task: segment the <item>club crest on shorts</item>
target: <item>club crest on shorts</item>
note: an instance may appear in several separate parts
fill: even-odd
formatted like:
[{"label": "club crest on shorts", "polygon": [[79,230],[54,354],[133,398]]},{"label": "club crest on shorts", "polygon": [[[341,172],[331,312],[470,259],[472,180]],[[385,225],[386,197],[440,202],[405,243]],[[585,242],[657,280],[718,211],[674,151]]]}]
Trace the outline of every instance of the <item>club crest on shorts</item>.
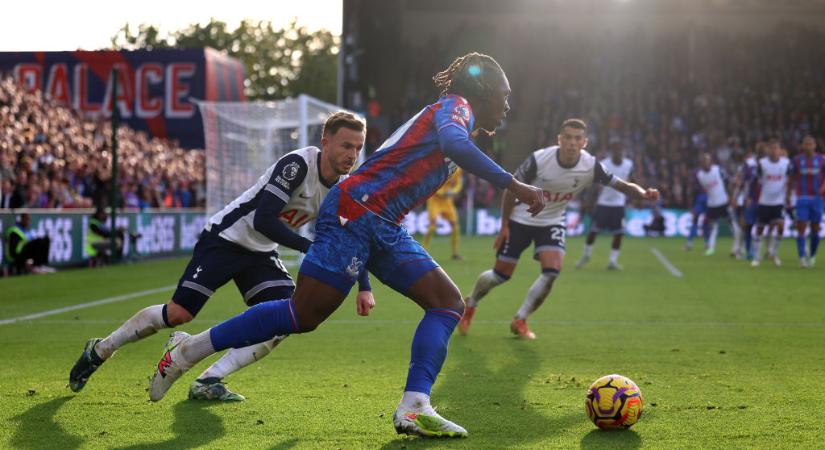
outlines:
[{"label": "club crest on shorts", "polygon": [[359,276],[361,267],[363,264],[357,257],[353,257],[351,263],[347,266],[346,270],[349,276],[353,278],[357,278]]},{"label": "club crest on shorts", "polygon": [[195,274],[193,275],[193,279],[197,279],[199,275],[199,273],[203,270],[201,266],[198,266],[195,270]]}]

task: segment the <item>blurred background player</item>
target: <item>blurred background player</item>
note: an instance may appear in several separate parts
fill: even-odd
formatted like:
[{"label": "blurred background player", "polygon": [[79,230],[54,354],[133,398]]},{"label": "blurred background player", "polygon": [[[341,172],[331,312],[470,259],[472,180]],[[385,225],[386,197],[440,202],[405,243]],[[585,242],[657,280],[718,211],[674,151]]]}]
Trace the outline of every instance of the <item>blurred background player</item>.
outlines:
[{"label": "blurred background player", "polygon": [[749,152],[746,153],[743,161],[738,171],[734,186],[734,196],[736,200],[738,210],[736,216],[742,230],[739,234],[741,241],[740,251],[736,258],[741,258],[744,248],[744,257],[748,260],[753,260],[753,247],[752,243],[753,227],[756,222],[756,211],[759,193],[759,184],[755,181],[757,160],[764,151],[765,145],[762,141],[756,144],[757,151],[755,155]]},{"label": "blurred background player", "polygon": [[399,128],[348,178],[332,189],[320,209],[316,225],[316,238],[301,266],[296,290],[292,297],[260,304],[199,334],[173,333],[150,384],[149,395],[152,401],[160,400],[176,380],[199,361],[220,350],[243,347],[287,334],[312,332],[344,302],[358,275],[368,270],[393,289],[418,304],[425,311],[413,337],[406,387],[393,416],[393,423],[397,433],[434,437],[467,437],[466,429],[440,416],[431,405],[430,392],[446,358],[449,340],[465,309],[459,288],[400,223],[413,208],[424,203],[447,179],[458,166],[503,188],[528,205],[529,214],[536,214],[546,206],[540,189],[520,182],[487,157],[471,140],[471,132],[478,128],[491,132],[501,125],[509,109],[510,86],[504,71],[492,57],[477,53],[470,53],[454,60],[447,69],[436,74],[433,80],[440,93],[438,100],[424,108]]},{"label": "blurred background player", "polygon": [[[711,154],[703,153],[700,157],[700,167],[696,170],[695,177],[699,187],[707,194],[707,208],[702,226],[705,245],[705,256],[714,255],[718,232],[719,220],[723,218],[727,219],[735,236],[739,231],[738,225],[730,213],[731,197],[727,192],[725,172],[717,165],[712,163]],[[731,252],[735,253],[739,250],[734,248]],[[733,244],[736,245],[736,237]]]},{"label": "blurred background player", "polygon": [[460,260],[462,259],[458,252],[458,248],[460,232],[460,225],[456,208],[454,202],[456,197],[461,191],[463,187],[463,171],[459,168],[432,197],[426,201],[429,223],[426,235],[424,236],[422,244],[426,250],[429,248],[429,244],[437,226],[437,221],[440,216],[449,222],[451,227],[451,247],[453,260]]},{"label": "blurred background player", "polygon": [[788,176],[790,169],[790,161],[784,155],[778,139],[773,138],[768,141],[767,148],[767,156],[760,158],[757,163],[754,181],[759,183],[759,195],[757,203],[757,223],[754,241],[754,257],[752,261],[753,268],[759,266],[763,257],[763,248],[764,238],[763,233],[767,233],[768,246],[765,253],[771,258],[776,266],[781,266],[781,261],[777,252],[784,233],[784,206],[790,202],[790,195],[788,188]]},{"label": "blurred background player", "polygon": [[[294,290],[294,282],[280,260],[277,250],[280,244],[306,254],[312,242],[297,233],[300,227],[315,218],[322,201],[332,187],[351,170],[365,141],[366,125],[361,119],[347,112],[337,112],[327,119],[322,130],[321,148],[307,147],[286,154],[268,169],[253,186],[211,218],[200,235],[191,259],[171,300],[166,304],[149,306],[139,311],[105,339],[93,338],[88,340],[82,354],[70,372],[70,389],[75,392],[82,390],[91,375],[122,346],[154,334],[160,329],[171,328],[192,321],[218,288],[233,280],[247,305],[252,306],[265,301],[290,296]],[[190,385],[189,398],[201,400],[240,401],[245,397],[229,390],[223,383],[224,377],[268,355],[284,339],[273,335],[272,339],[243,348],[231,349]],[[358,304],[374,304],[365,272],[360,279]]]},{"label": "blurred background player", "polygon": [[701,188],[695,195],[694,202],[691,211],[691,226],[684,248],[688,251],[692,250],[693,246],[693,241],[698,234],[700,220],[707,210],[707,204],[708,196]]},{"label": "blurred background player", "polygon": [[[796,196],[795,213],[797,235],[796,240],[800,265],[804,268],[813,268],[820,239],[820,224],[823,213],[823,195],[825,195],[825,157],[816,151],[816,141],[813,136],[808,135],[803,138],[802,145],[803,153],[795,157],[791,163],[791,175],[787,197],[787,203],[790,203],[790,196],[794,188]],[[805,237],[808,225],[810,223],[810,251],[806,253],[805,244]]]},{"label": "blurred background player", "polygon": [[556,145],[535,151],[521,164],[515,174],[516,179],[531,184],[537,185],[543,190],[548,206],[540,213],[534,216],[528,213],[528,206],[520,203],[509,193],[505,191],[502,201],[502,226],[494,245],[497,252],[494,268],[480,274],[470,296],[466,299],[467,307],[459,326],[459,332],[463,335],[467,334],[480,300],[494,288],[510,279],[521,254],[530,244],[534,242],[534,259],[539,261],[541,273],[529,289],[526,298],[511,323],[511,332],[525,339],[535,339],[535,335],[527,325],[526,319],[539,308],[549,294],[554,282],[560,273],[564,256],[566,224],[565,213],[568,203],[580,192],[595,183],[611,187],[636,199],[657,200],[659,194],[656,189],[644,189],[634,183],[628,183],[606,171],[600,162],[585,150],[587,143],[587,130],[585,122],[579,119],[567,119],[560,127]]},{"label": "blurred background player", "polygon": [[[591,258],[593,245],[600,231],[605,231],[613,235],[613,237],[607,270],[621,270],[618,260],[624,229],[624,223],[626,199],[626,195],[609,186],[604,186],[599,195],[584,248],[583,255],[577,263],[576,268],[582,268]],[[633,168],[632,160],[623,157],[622,142],[616,139],[611,144],[611,158],[600,161],[606,172],[626,181],[631,181],[631,175]]]}]

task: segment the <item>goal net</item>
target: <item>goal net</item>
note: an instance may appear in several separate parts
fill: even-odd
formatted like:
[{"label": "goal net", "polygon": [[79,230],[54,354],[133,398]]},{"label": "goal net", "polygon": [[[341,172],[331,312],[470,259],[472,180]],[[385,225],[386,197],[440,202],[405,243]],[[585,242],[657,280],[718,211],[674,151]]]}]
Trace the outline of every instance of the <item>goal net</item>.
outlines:
[{"label": "goal net", "polygon": [[[328,115],[343,108],[324,102],[307,95],[301,95],[297,98],[278,101],[256,102],[198,102],[203,121],[205,137],[207,213],[211,215],[219,211],[256,182],[266,169],[285,154],[296,149],[312,145],[320,147],[321,129]],[[279,251],[285,263],[298,264],[300,257],[298,253],[282,247]],[[311,238],[311,227],[304,227],[300,232]]]}]

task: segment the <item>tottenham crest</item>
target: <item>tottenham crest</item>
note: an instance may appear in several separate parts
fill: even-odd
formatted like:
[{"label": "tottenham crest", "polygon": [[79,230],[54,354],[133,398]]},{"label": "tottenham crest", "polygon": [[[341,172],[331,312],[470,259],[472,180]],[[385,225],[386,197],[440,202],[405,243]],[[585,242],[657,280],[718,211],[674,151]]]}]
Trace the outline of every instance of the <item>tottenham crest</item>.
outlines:
[{"label": "tottenham crest", "polygon": [[285,166],[282,172],[282,176],[287,180],[291,181],[296,177],[299,171],[299,165],[295,162],[291,162]]}]

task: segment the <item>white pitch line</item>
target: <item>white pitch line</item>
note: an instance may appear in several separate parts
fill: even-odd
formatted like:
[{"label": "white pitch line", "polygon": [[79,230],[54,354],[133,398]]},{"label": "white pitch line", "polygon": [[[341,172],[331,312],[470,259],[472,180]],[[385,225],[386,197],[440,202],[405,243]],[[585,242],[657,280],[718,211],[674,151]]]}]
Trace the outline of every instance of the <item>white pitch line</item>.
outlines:
[{"label": "white pitch line", "polygon": [[651,251],[657,258],[666,269],[675,277],[682,277],[683,275],[659,250],[654,247],[651,247]]},{"label": "white pitch line", "polygon": [[117,296],[110,297],[98,300],[55,309],[45,311],[28,315],[16,317],[0,320],[0,326],[33,319],[59,314],[70,311],[101,305],[119,302],[158,293],[169,291],[174,289],[177,285],[171,285],[163,287],[145,290]]}]

